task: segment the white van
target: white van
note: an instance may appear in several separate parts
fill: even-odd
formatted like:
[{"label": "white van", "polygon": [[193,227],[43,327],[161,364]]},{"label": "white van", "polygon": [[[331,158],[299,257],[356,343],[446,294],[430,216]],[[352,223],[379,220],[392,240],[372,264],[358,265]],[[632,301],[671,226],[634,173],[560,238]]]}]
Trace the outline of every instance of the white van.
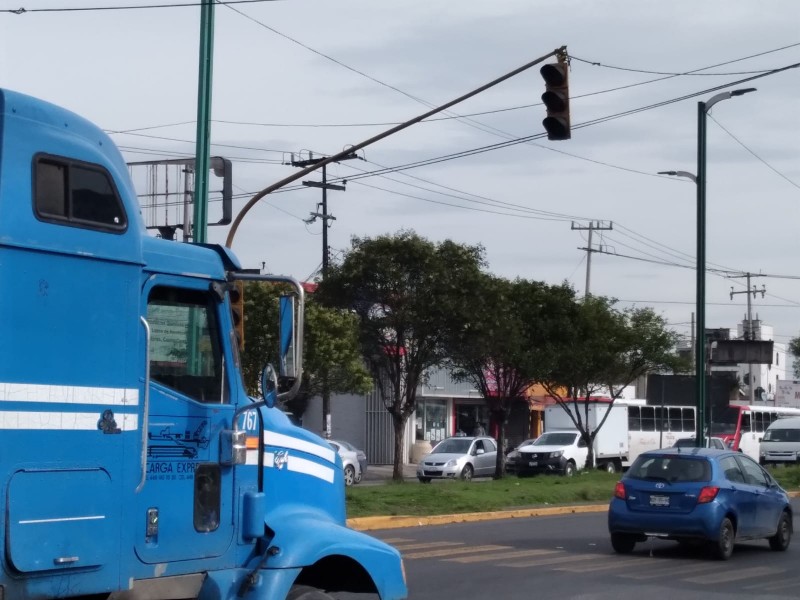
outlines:
[{"label": "white van", "polygon": [[770,424],[763,436],[760,445],[760,462],[764,464],[785,463],[797,463],[800,457],[800,417],[779,418]]}]

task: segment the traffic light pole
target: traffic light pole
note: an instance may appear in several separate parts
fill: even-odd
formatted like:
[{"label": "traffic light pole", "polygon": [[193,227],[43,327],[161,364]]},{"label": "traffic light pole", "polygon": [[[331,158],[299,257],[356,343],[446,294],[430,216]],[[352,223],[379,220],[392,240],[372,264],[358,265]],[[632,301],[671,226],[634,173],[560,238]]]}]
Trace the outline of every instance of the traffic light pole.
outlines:
[{"label": "traffic light pole", "polygon": [[211,109],[214,23],[214,8],[215,0],[202,0],[201,17],[201,29],[198,83],[197,128],[195,167],[194,213],[192,238],[195,243],[205,243],[207,239],[209,159],[210,151],[210,129],[209,125]]}]

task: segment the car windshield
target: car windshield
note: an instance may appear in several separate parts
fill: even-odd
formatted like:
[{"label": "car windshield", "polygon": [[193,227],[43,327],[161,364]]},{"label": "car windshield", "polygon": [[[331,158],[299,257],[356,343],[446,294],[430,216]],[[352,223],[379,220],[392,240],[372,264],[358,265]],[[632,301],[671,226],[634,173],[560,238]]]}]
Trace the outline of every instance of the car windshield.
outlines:
[{"label": "car windshield", "polygon": [[673,482],[708,482],[711,477],[711,466],[707,459],[671,455],[659,456],[653,456],[641,455],[630,468],[626,476],[627,478]]},{"label": "car windshield", "polygon": [[769,428],[764,435],[762,441],[769,442],[800,442],[800,429],[791,429]]},{"label": "car windshield", "polygon": [[432,453],[443,453],[462,454],[466,454],[469,450],[472,440],[465,438],[451,438],[442,441],[433,449]]},{"label": "car windshield", "polygon": [[537,446],[552,446],[550,445],[558,446],[572,444],[574,441],[577,434],[573,433],[545,433],[535,440],[532,445]]}]

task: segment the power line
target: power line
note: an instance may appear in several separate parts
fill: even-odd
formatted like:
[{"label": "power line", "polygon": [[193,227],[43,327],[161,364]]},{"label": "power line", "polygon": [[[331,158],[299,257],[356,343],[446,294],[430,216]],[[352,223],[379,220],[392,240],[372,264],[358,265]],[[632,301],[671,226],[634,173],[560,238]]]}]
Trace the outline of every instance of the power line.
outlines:
[{"label": "power line", "polygon": [[[203,2],[195,2],[193,3],[172,3],[141,5],[111,6],[81,7],[41,8],[37,8],[27,9],[23,7],[16,9],[1,9],[0,13],[9,13],[19,15],[30,13],[78,12],[107,11],[133,10],[154,9],[179,8],[203,6]],[[251,4],[278,1],[276,0],[215,0],[219,4],[225,5],[244,4]]]}]

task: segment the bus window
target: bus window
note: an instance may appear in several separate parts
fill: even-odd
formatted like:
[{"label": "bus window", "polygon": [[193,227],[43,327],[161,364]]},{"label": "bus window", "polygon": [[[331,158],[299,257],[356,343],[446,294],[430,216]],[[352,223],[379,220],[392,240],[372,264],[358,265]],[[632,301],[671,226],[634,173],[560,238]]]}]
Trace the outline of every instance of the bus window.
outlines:
[{"label": "bus window", "polygon": [[655,416],[653,407],[641,407],[641,431],[656,431]]},{"label": "bus window", "polygon": [[[760,433],[764,433],[764,413],[760,412],[752,414],[751,418],[753,425],[753,431]],[[769,421],[769,419],[766,420]]]},{"label": "bus window", "polygon": [[654,411],[655,413],[655,431],[665,431],[666,429],[665,416],[662,412],[662,407],[655,407]]},{"label": "bus window", "polygon": [[751,431],[751,413],[742,413],[741,418],[741,432],[743,433]]},{"label": "bus window", "polygon": [[669,420],[669,430],[675,432],[679,432],[683,431],[681,411],[681,408],[668,408]]},{"label": "bus window", "polygon": [[696,431],[695,420],[695,413],[694,409],[690,408],[682,408],[682,421],[683,431],[692,432]]},{"label": "bus window", "polygon": [[628,408],[628,420],[629,422],[628,427],[631,432],[637,431],[641,431],[641,423],[640,408],[632,406]]}]

